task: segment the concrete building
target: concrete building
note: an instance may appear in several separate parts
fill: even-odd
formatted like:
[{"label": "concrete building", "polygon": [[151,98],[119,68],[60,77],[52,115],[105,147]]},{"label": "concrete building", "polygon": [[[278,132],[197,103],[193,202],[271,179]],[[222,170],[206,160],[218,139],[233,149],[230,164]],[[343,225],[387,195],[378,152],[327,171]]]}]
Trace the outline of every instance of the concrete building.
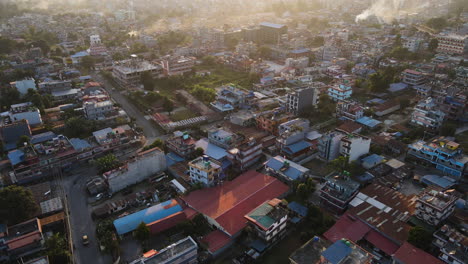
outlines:
[{"label": "concrete building", "polygon": [[27,257],[37,253],[40,251],[45,249],[45,241],[40,220],[37,218],[36,218],[8,227],[5,237],[1,232],[0,235],[0,247],[3,242],[6,247],[5,252],[6,255],[9,260],[15,260]]},{"label": "concrete building", "polygon": [[426,82],[426,78],[424,74],[421,72],[409,69],[406,69],[402,74],[402,82],[409,85],[414,86],[416,86],[424,84]]},{"label": "concrete building", "polygon": [[265,164],[265,170],[271,175],[279,177],[287,182],[291,182],[299,180],[303,180],[310,176],[310,170],[292,161],[286,159],[278,155],[269,159]]},{"label": "concrete building", "polygon": [[344,100],[346,101],[339,101],[336,106],[336,114],[337,118],[344,118],[349,120],[354,121],[363,117],[364,115],[364,107],[360,104],[358,102],[352,101],[348,101]]},{"label": "concrete building", "polygon": [[290,120],[293,116],[292,114],[284,113],[282,113],[277,110],[275,110],[271,111],[265,112],[261,114],[256,118],[257,126],[260,129],[268,132],[273,135],[278,136],[278,129],[279,125],[285,122]]},{"label": "concrete building", "polygon": [[444,191],[435,187],[431,188],[428,188],[422,192],[417,196],[415,216],[422,220],[430,225],[437,226],[451,215],[455,209],[455,203],[458,199],[458,197],[452,194],[451,190]]},{"label": "concrete building", "polygon": [[195,65],[196,58],[192,57],[188,57],[180,56],[181,57],[168,58],[164,58],[162,61],[162,65],[164,72],[165,75],[168,76],[181,75],[188,72],[192,71],[192,70]]},{"label": "concrete building", "polygon": [[421,41],[421,39],[413,37],[408,37],[410,38],[406,38],[402,39],[402,45],[404,49],[405,47],[408,51],[413,52],[417,52],[419,49]]},{"label": "concrete building", "polygon": [[350,163],[357,160],[362,156],[369,153],[371,140],[370,138],[362,136],[355,134],[349,134],[341,139],[340,146],[340,154],[348,158]]},{"label": "concrete building", "polygon": [[438,257],[443,261],[448,264],[460,264],[468,262],[468,236],[464,233],[456,229],[452,226],[448,225],[444,225],[437,231],[433,235],[434,239],[432,244],[439,248],[439,253]]},{"label": "concrete building", "polygon": [[282,35],[287,33],[288,29],[286,25],[276,24],[267,22],[264,22],[260,23],[258,31],[257,30],[258,36],[258,40],[260,43],[271,44],[278,44],[280,40]]},{"label": "concrete building", "polygon": [[90,45],[93,46],[101,45],[101,39],[99,35],[91,35],[90,38]]},{"label": "concrete building", "polygon": [[436,50],[439,53],[444,53],[456,55],[463,55],[466,50],[468,46],[468,36],[464,36],[453,34],[440,34],[436,36],[438,41],[438,46]]},{"label": "concrete building", "polygon": [[198,263],[198,246],[196,242],[189,236],[159,250],[151,250],[143,254],[144,255],[140,258],[129,263],[131,264],[194,264]]},{"label": "concrete building", "polygon": [[320,191],[320,204],[324,207],[333,212],[340,214],[345,212],[349,204],[358,193],[360,184],[346,176],[335,175],[337,176],[327,178],[326,182],[323,186]]},{"label": "concrete building", "polygon": [[48,81],[42,82],[38,84],[39,90],[42,92],[50,93],[55,91],[59,91],[68,90],[72,89],[72,85],[70,80],[58,81],[60,80],[54,80],[52,81]]},{"label": "concrete building", "polygon": [[216,101],[210,104],[217,110],[222,112],[231,111],[237,108],[239,108],[245,105],[247,97],[250,93],[246,91],[233,85],[225,85],[227,86],[220,87],[217,93]]},{"label": "concrete building", "polygon": [[190,177],[192,184],[200,183],[206,186],[212,186],[220,180],[222,175],[222,168],[220,163],[216,161],[209,158],[208,156],[204,155],[193,160],[188,163],[189,169]]},{"label": "concrete building", "polygon": [[9,112],[9,116],[12,122],[19,121],[24,119],[28,121],[29,125],[34,126],[40,125],[42,124],[42,120],[41,115],[39,109],[34,106],[31,102],[25,102],[27,103],[23,103],[11,105],[10,111]]},{"label": "concrete building", "polygon": [[283,238],[286,233],[286,229],[288,220],[288,211],[285,206],[281,205],[281,200],[275,198],[265,202],[245,215],[245,217],[256,233],[257,237],[259,238],[268,244],[271,244]]},{"label": "concrete building", "polygon": [[240,144],[236,147],[228,150],[228,158],[232,163],[233,168],[243,171],[245,170],[254,164],[259,161],[262,156],[262,149],[263,145],[260,141],[254,138],[249,138]]},{"label": "concrete building", "polygon": [[302,132],[307,133],[309,132],[310,128],[310,121],[306,119],[301,118],[297,118],[283,123],[278,126],[278,131],[280,135],[284,133],[293,129],[293,128],[297,128],[301,130]]},{"label": "concrete building", "polygon": [[171,151],[184,158],[188,158],[192,156],[192,154],[195,150],[195,146],[196,141],[186,132],[176,131],[173,134],[173,136],[169,138],[165,141],[167,148]]},{"label": "concrete building", "polygon": [[468,162],[468,156],[464,155],[463,151],[458,143],[454,142],[451,138],[439,137],[426,142],[421,140],[409,145],[407,154],[408,158],[415,158],[425,162],[434,166],[445,174],[458,180],[462,178],[466,170]]},{"label": "concrete building", "polygon": [[88,101],[83,104],[83,110],[87,119],[94,120],[100,120],[105,119],[107,114],[112,111],[114,110],[113,103],[109,100],[105,100],[107,101],[102,101],[98,102],[94,101]]},{"label": "concrete building", "polygon": [[30,89],[37,90],[36,84],[34,79],[32,78],[26,78],[26,79],[18,81],[12,82],[10,83],[11,87],[16,89],[21,95],[25,95],[28,91]]},{"label": "concrete building", "polygon": [[340,154],[341,138],[345,137],[345,133],[344,133],[340,131],[332,131],[323,135],[318,141],[318,145],[319,157],[324,160],[326,161],[330,161],[336,159]]},{"label": "concrete building", "polygon": [[351,97],[351,96],[353,92],[351,85],[344,83],[342,84],[334,85],[327,90],[327,93],[332,100],[334,101],[338,101],[345,100]]},{"label": "concrete building", "polygon": [[441,111],[433,98],[429,97],[419,102],[414,108],[414,110],[411,116],[411,121],[413,124],[421,126],[429,129],[434,130],[438,129],[442,124],[445,118],[445,112]]},{"label": "concrete building", "polygon": [[127,161],[125,165],[114,170],[104,173],[104,177],[108,184],[110,192],[113,193],[117,192],[129,186],[142,181],[159,172],[166,170],[166,159],[164,153],[159,148],[154,148],[140,153],[134,158]]},{"label": "concrete building", "polygon": [[209,142],[215,145],[225,149],[229,149],[234,147],[239,141],[242,138],[239,135],[223,129],[221,128],[213,128],[208,130],[208,138]]},{"label": "concrete building", "polygon": [[307,86],[301,87],[294,88],[293,92],[287,94],[286,105],[287,111],[293,113],[297,115],[303,113],[308,110],[317,105],[319,100],[319,91],[318,87],[312,86]]},{"label": "concrete building", "polygon": [[118,62],[114,65],[112,74],[118,84],[126,88],[135,88],[140,86],[141,80],[141,75],[146,72],[150,73],[153,78],[159,78],[163,76],[163,67],[160,65],[156,65],[144,60],[140,59],[134,54],[131,59]]}]

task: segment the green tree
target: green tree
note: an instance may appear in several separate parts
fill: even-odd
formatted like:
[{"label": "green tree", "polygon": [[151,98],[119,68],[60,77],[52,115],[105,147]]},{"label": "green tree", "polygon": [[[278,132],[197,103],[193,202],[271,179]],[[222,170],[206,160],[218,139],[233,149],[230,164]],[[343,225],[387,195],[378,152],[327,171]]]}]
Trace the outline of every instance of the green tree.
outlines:
[{"label": "green tree", "polygon": [[349,158],[344,156],[339,156],[339,157],[329,162],[328,165],[329,167],[339,171],[340,173],[348,169],[349,162]]},{"label": "green tree", "polygon": [[26,144],[24,143],[29,144],[30,142],[30,138],[28,136],[24,135],[23,135],[21,136],[20,136],[17,142],[17,147],[19,148],[24,146]]},{"label": "green tree", "polygon": [[174,109],[174,104],[168,97],[164,97],[163,102],[163,106],[164,110],[170,114]]},{"label": "green tree", "polygon": [[68,263],[68,258],[70,255],[70,251],[69,253],[67,242],[63,235],[59,233],[55,233],[45,241],[46,254],[48,255],[51,264],[55,264]]},{"label": "green tree", "polygon": [[23,187],[15,185],[11,185],[0,190],[0,222],[6,224],[10,226],[29,219],[34,216],[39,209],[36,203],[30,190]]},{"label": "green tree", "polygon": [[438,40],[436,38],[432,38],[434,39],[431,39],[428,45],[428,50],[431,52],[435,52],[436,48],[437,50],[438,44]]},{"label": "green tree", "polygon": [[96,160],[96,165],[98,169],[99,173],[102,173],[113,170],[113,169],[117,168],[123,164],[118,160],[116,156],[112,154],[108,154]]},{"label": "green tree", "polygon": [[150,230],[148,226],[143,222],[141,222],[137,227],[135,231],[134,232],[134,237],[141,243],[143,243],[149,239],[150,235]]},{"label": "green tree", "polygon": [[94,66],[96,62],[94,58],[90,56],[86,56],[82,58],[81,63],[82,66],[87,69],[91,69],[95,67]]},{"label": "green tree", "polygon": [[413,245],[419,248],[424,250],[428,250],[430,247],[432,240],[432,234],[420,226],[415,226],[410,229],[408,239],[407,241]]},{"label": "green tree", "polygon": [[329,95],[324,93],[320,95],[319,100],[318,106],[318,110],[320,113],[320,114],[328,116],[332,115],[335,112],[336,108],[336,103],[328,96]]},{"label": "green tree", "polygon": [[302,183],[300,183],[297,187],[297,188],[296,192],[298,196],[302,201],[306,201],[309,196],[310,193],[308,189],[306,184]]},{"label": "green tree", "polygon": [[115,61],[119,61],[124,59],[124,56],[121,54],[123,53],[117,52],[112,55],[112,59]]},{"label": "green tree", "polygon": [[448,24],[447,19],[446,19],[442,17],[437,17],[439,18],[430,18],[427,22],[426,20],[426,25],[436,30],[441,30],[446,27],[447,27]]},{"label": "green tree", "polygon": [[157,147],[162,150],[165,150],[165,146],[164,141],[160,139],[156,139],[154,142],[149,145],[144,147],[143,150],[147,150]]},{"label": "green tree", "polygon": [[204,155],[204,151],[203,148],[199,147],[197,148],[196,148],[193,154],[194,157],[198,157]]},{"label": "green tree", "polygon": [[410,99],[405,97],[403,99],[402,97],[399,101],[401,110],[402,109],[406,109],[410,104]]},{"label": "green tree", "polygon": [[145,90],[149,91],[153,91],[154,87],[154,81],[153,77],[151,73],[146,71],[147,72],[143,72],[140,77],[140,80],[143,85]]},{"label": "green tree", "polygon": [[457,124],[453,122],[444,122],[440,129],[440,135],[445,136],[454,136],[457,128]]},{"label": "green tree", "polygon": [[260,57],[265,58],[269,58],[271,56],[271,52],[272,52],[271,48],[267,46],[261,46],[258,51],[258,52],[260,56]]},{"label": "green tree", "polygon": [[85,118],[79,116],[75,116],[65,121],[64,129],[64,133],[67,137],[72,138],[76,137],[80,138],[84,138],[90,136],[92,132],[96,130],[97,127],[95,121],[84,119]]}]

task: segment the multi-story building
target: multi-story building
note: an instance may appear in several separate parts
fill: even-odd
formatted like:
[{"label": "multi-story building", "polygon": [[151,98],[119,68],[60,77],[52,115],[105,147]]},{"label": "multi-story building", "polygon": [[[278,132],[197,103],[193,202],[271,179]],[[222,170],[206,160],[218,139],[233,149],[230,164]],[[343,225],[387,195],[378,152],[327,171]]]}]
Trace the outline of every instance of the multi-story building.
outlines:
[{"label": "multi-story building", "polygon": [[319,157],[324,160],[326,161],[330,161],[336,159],[340,154],[340,150],[341,140],[344,136],[345,138],[345,133],[341,131],[332,131],[323,135],[318,141],[318,145]]},{"label": "multi-story building", "polygon": [[163,69],[161,65],[156,65],[144,60],[138,59],[136,55],[131,55],[133,56],[130,60],[126,60],[118,62],[114,65],[112,74],[119,85],[126,88],[134,88],[139,86],[141,82],[141,75],[147,71],[153,78],[158,78],[163,76]]},{"label": "multi-story building", "polygon": [[192,156],[192,155],[195,150],[196,144],[195,145],[196,141],[186,132],[176,131],[173,134],[173,136],[169,138],[165,141],[167,148],[171,151],[184,158],[188,158]]},{"label": "multi-story building", "polygon": [[105,101],[98,102],[94,101],[88,101],[83,104],[83,110],[87,119],[96,120],[98,120],[105,119],[107,114],[112,111],[114,110],[114,108],[113,104],[109,99]]},{"label": "multi-story building", "polygon": [[36,218],[29,220],[7,228],[7,236],[5,237],[0,236],[0,240],[3,239],[6,246],[6,254],[10,260],[15,260],[23,258],[30,255],[35,254],[40,251],[45,249],[45,240],[42,231],[42,227],[39,218]]},{"label": "multi-story building", "polygon": [[344,83],[342,84],[334,85],[327,90],[327,93],[332,100],[334,101],[338,101],[345,100],[351,97],[351,96],[353,92],[351,85]]},{"label": "multi-story building", "polygon": [[258,36],[258,40],[260,43],[273,44],[278,44],[280,40],[282,35],[287,33],[288,29],[286,25],[276,24],[267,22],[264,22],[260,23],[259,28],[257,32]]},{"label": "multi-story building", "polygon": [[11,105],[10,111],[9,112],[9,116],[12,122],[14,122],[19,121],[24,119],[27,120],[30,126],[35,126],[40,125],[42,124],[42,120],[40,112],[38,108],[34,106],[31,102],[25,102],[27,103],[23,103]]},{"label": "multi-story building", "polygon": [[337,176],[327,178],[325,185],[321,188],[320,193],[320,201],[321,205],[335,213],[341,214],[345,212],[348,206],[351,201],[358,193],[360,184],[346,176],[335,175]]},{"label": "multi-story building", "polygon": [[298,118],[284,123],[279,126],[279,135],[276,139],[276,147],[280,150],[280,154],[291,160],[296,161],[302,159],[312,152],[312,144],[306,140],[306,136],[309,131],[309,122],[310,121]]},{"label": "multi-story building", "polygon": [[443,191],[441,189],[433,188],[428,188],[417,196],[415,216],[420,219],[433,226],[437,226],[451,215],[455,209],[455,203],[458,199],[458,196],[451,194],[453,190]]},{"label": "multi-story building", "polygon": [[426,76],[421,72],[409,69],[406,69],[402,74],[402,82],[409,85],[414,86],[416,86],[424,84],[426,81]]},{"label": "multi-story building", "polygon": [[448,264],[457,264],[466,263],[468,260],[468,236],[449,225],[444,225],[437,231],[433,235],[434,239],[432,244],[439,248],[440,252],[438,256],[441,260]]},{"label": "multi-story building", "polygon": [[305,133],[308,133],[310,129],[310,121],[306,119],[301,118],[297,118],[283,123],[278,126],[278,131],[280,135],[288,131],[290,131],[294,129],[298,129]]},{"label": "multi-story building", "polygon": [[166,170],[166,160],[164,152],[157,148],[155,148],[138,153],[136,157],[130,159],[122,166],[116,169],[104,173],[103,175],[106,180],[109,187],[109,191],[113,193],[117,192],[129,186],[140,182],[159,172]]},{"label": "multi-story building", "polygon": [[271,244],[283,238],[286,233],[286,229],[288,220],[288,210],[282,204],[280,199],[276,198],[265,202],[245,215],[245,217],[249,223],[253,228],[259,238],[268,244]]},{"label": "multi-story building", "polygon": [[340,154],[348,158],[350,162],[357,160],[362,156],[369,153],[371,140],[370,138],[362,136],[355,134],[349,134],[341,139],[340,146]]},{"label": "multi-story building", "polygon": [[410,158],[416,158],[434,166],[445,174],[458,179],[462,178],[467,169],[468,160],[468,156],[464,155],[463,151],[459,146],[459,144],[446,137],[438,137],[426,142],[421,140],[409,145],[407,155]]},{"label": "multi-story building", "polygon": [[318,103],[319,95],[319,87],[306,85],[301,87],[294,88],[293,92],[288,93],[287,96],[286,103],[287,111],[293,113],[297,115],[311,109],[311,107],[315,107]]},{"label": "multi-story building", "polygon": [[363,117],[364,115],[364,107],[357,102],[353,101],[341,101],[337,103],[336,110],[336,114],[338,118],[342,117],[343,118],[354,121]]},{"label": "multi-story building", "polygon": [[439,34],[438,36],[437,34],[438,46],[436,50],[436,51],[440,53],[444,53],[458,55],[462,55],[466,50],[468,46],[468,36],[464,36],[453,34]]},{"label": "multi-story building", "polygon": [[231,111],[237,108],[241,107],[246,103],[246,99],[249,94],[246,90],[241,89],[233,85],[227,85],[220,88],[217,94],[216,101],[211,103],[214,108],[222,112]]},{"label": "multi-story building", "polygon": [[459,121],[464,121],[468,119],[467,112],[468,114],[468,94],[465,92],[460,92],[450,96],[451,95],[437,96],[436,100],[440,110],[445,113],[445,118],[450,120]]},{"label": "multi-story building", "polygon": [[225,130],[221,128],[213,128],[208,131],[208,138],[209,142],[220,147],[225,149],[229,149],[235,146],[235,144],[239,142],[242,138],[243,137],[238,134],[236,134]]},{"label": "multi-story building", "polygon": [[288,182],[292,182],[298,180],[303,180],[310,175],[310,170],[292,161],[288,160],[283,157],[278,155],[269,159],[265,164],[265,170],[272,175],[279,177],[284,180]]},{"label": "multi-story building", "polygon": [[434,98],[429,97],[419,102],[414,108],[414,110],[411,116],[411,123],[430,129],[434,130],[439,128],[442,124],[445,118],[445,113],[439,109],[439,107],[435,102]]},{"label": "multi-story building", "polygon": [[194,264],[198,263],[198,246],[196,242],[189,236],[176,242],[160,250],[151,250],[147,252],[140,258],[131,262],[130,264],[190,264]]},{"label": "multi-story building", "polygon": [[404,38],[402,42],[402,46],[408,50],[408,51],[413,52],[417,52],[419,48],[421,41],[421,39],[413,37],[408,37],[410,38]]},{"label": "multi-story building", "polygon": [[256,118],[257,126],[260,129],[269,132],[269,133],[277,136],[278,134],[278,129],[279,125],[291,119],[293,116],[292,114],[284,113],[283,113],[278,110],[274,110],[272,111],[268,111],[261,114]]},{"label": "multi-story building", "polygon": [[222,176],[222,168],[220,163],[214,160],[209,158],[208,156],[204,155],[193,160],[188,163],[189,169],[190,177],[192,184],[200,183],[206,186],[212,186],[220,180]]},{"label": "multi-story building", "polygon": [[64,81],[58,80],[51,80],[53,81],[48,81],[42,82],[38,84],[39,90],[42,92],[50,93],[55,91],[59,91],[72,89],[72,84],[70,80],[62,80]]},{"label": "multi-story building", "polygon": [[242,143],[236,147],[228,150],[228,158],[232,163],[233,168],[243,171],[245,170],[254,164],[259,161],[262,156],[262,149],[263,145],[260,141],[254,138],[249,138]]},{"label": "multi-story building", "polygon": [[9,83],[11,87],[16,89],[21,95],[25,95],[28,91],[30,89],[37,90],[36,84],[34,79],[32,78],[28,78],[21,80]]},{"label": "multi-story building", "polygon": [[171,57],[167,58],[163,58],[162,63],[163,70],[165,75],[168,76],[181,75],[188,72],[192,71],[192,70],[195,65],[196,58],[192,57],[188,57],[180,56],[180,57],[171,58]]}]

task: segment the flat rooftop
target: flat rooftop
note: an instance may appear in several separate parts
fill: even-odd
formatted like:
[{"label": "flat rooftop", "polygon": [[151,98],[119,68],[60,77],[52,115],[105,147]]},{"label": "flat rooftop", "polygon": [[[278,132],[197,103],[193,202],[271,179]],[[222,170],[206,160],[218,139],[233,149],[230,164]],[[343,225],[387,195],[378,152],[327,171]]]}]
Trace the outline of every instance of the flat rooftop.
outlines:
[{"label": "flat rooftop", "polygon": [[352,179],[343,177],[338,175],[328,178],[326,184],[322,187],[321,191],[339,199],[345,201],[349,199],[359,188],[360,184]]}]

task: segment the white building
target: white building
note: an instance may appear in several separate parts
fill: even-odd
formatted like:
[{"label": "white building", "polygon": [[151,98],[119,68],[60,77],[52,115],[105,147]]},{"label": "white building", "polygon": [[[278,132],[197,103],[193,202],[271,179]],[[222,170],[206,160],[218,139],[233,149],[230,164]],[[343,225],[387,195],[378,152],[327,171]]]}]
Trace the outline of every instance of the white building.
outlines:
[{"label": "white building", "polygon": [[415,107],[413,112],[411,116],[411,122],[414,124],[430,129],[435,129],[439,128],[442,124],[445,118],[445,113],[440,110],[437,105],[433,98],[429,97],[424,100],[420,101]]},{"label": "white building", "polygon": [[144,256],[134,261],[130,262],[130,264],[156,264],[154,263],[163,264],[194,264],[198,263],[197,256],[198,258],[198,246],[196,242],[189,236],[170,245],[165,248],[158,250],[152,250],[144,254]]},{"label": "white building", "polygon": [[163,171],[167,168],[165,155],[164,152],[157,148],[154,148],[140,153],[135,157],[127,161],[125,165],[114,170],[104,173],[104,178],[106,179],[111,193],[117,192],[129,186],[140,182],[150,177],[155,174]]},{"label": "white building", "polygon": [[27,103],[23,103],[11,105],[9,116],[12,122],[18,121],[24,119],[28,121],[29,125],[34,126],[42,124],[42,121],[40,111],[30,102],[25,102]]},{"label": "white building", "polygon": [[440,34],[436,36],[438,41],[438,46],[436,50],[439,53],[445,53],[449,54],[460,55],[464,54],[464,53],[468,46],[468,37],[467,35],[463,36],[454,34]]},{"label": "white building", "polygon": [[90,45],[92,46],[96,46],[101,44],[101,40],[99,35],[91,35],[90,38]]},{"label": "white building", "polygon": [[119,85],[126,88],[139,87],[141,82],[141,75],[145,72],[149,72],[153,78],[158,78],[163,77],[163,69],[161,65],[156,65],[144,60],[138,59],[136,55],[132,55],[132,59],[116,62],[113,68],[113,76]]},{"label": "white building", "polygon": [[25,95],[28,91],[30,89],[37,90],[36,84],[34,79],[32,78],[28,78],[23,80],[12,82],[10,83],[11,87],[17,89],[18,91],[21,95]]},{"label": "white building", "polygon": [[340,154],[340,148],[341,140],[345,135],[343,132],[339,131],[333,131],[323,135],[318,141],[318,145],[319,157],[324,160],[326,161],[330,161],[336,159]]},{"label": "white building", "polygon": [[164,74],[167,76],[181,75],[188,72],[192,71],[192,70],[195,65],[196,58],[192,57],[188,57],[180,56],[181,57],[170,58],[166,58],[162,60],[162,66],[164,70]]},{"label": "white building", "polygon": [[272,243],[282,238],[285,233],[287,225],[288,215],[288,210],[281,205],[281,200],[275,198],[262,204],[247,214],[245,217],[253,227],[257,234],[257,236],[267,243]]},{"label": "white building", "polygon": [[369,153],[370,147],[371,139],[366,137],[355,134],[349,134],[341,139],[340,146],[340,154],[344,156],[349,158],[349,162],[351,162],[357,160],[362,156]]},{"label": "white building", "polygon": [[85,102],[83,105],[83,110],[87,119],[96,120],[105,119],[105,115],[110,112],[114,109],[113,104],[111,101],[107,100],[105,101],[97,102],[93,101]]},{"label": "white building", "polygon": [[211,159],[207,156],[203,156],[195,159],[188,163],[190,176],[191,180],[193,184],[197,183],[201,183],[205,186],[212,186],[219,178],[222,171],[221,164]]},{"label": "white building", "polygon": [[450,190],[443,192],[436,189],[430,189],[426,190],[418,195],[416,203],[416,209],[415,213],[416,217],[424,221],[433,226],[437,226],[443,221],[449,217],[455,209],[455,203],[458,199]]},{"label": "white building", "polygon": [[319,85],[312,85],[310,86],[294,88],[293,92],[287,94],[286,105],[288,112],[296,114],[300,114],[306,111],[311,109],[311,107],[315,107],[319,101]]},{"label": "white building", "polygon": [[402,46],[408,50],[408,51],[413,52],[417,52],[419,48],[421,41],[421,39],[412,37],[407,38],[403,39],[402,44]]}]

